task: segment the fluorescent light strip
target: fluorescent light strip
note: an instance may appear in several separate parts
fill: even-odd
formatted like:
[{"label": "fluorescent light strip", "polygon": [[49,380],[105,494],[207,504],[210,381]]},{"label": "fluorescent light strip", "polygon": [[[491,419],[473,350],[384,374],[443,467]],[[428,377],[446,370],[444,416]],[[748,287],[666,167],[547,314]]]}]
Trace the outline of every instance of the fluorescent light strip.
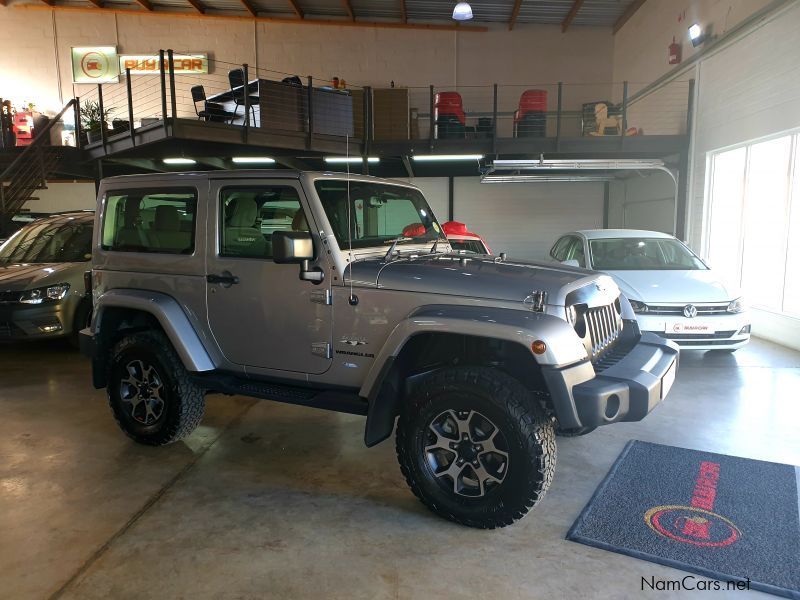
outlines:
[{"label": "fluorescent light strip", "polygon": [[273,164],[276,162],[275,159],[268,157],[257,157],[233,157],[231,162],[238,164]]},{"label": "fluorescent light strip", "polygon": [[439,155],[414,155],[413,159],[420,162],[443,161],[462,161],[473,160],[477,161],[483,159],[485,155],[475,154],[466,154],[460,155],[454,154],[450,155],[444,154]]},{"label": "fluorescent light strip", "polygon": [[664,162],[660,160],[618,159],[606,160],[602,159],[548,160],[495,160],[490,166],[497,170],[502,169],[527,170],[552,170],[556,169],[587,170],[616,170],[639,169],[659,169],[664,167]]},{"label": "fluorescent light strip", "polygon": [[183,165],[196,164],[196,161],[194,159],[179,157],[174,158],[164,158],[163,161],[164,164],[175,165]]},{"label": "fluorescent light strip", "polygon": [[[331,164],[348,164],[361,163],[363,159],[362,157],[325,157],[324,159],[326,163]],[[377,157],[368,157],[367,160],[368,163],[379,163],[380,159]]]}]

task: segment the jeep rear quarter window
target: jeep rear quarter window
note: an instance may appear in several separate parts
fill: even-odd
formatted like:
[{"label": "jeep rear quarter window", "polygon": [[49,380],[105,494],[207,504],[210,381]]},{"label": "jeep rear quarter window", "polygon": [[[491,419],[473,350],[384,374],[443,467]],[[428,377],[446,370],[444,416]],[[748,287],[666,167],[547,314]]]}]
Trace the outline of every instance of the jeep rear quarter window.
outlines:
[{"label": "jeep rear quarter window", "polygon": [[105,213],[102,234],[102,249],[111,251],[177,254],[193,254],[195,241],[197,196],[196,190],[188,188],[111,190],[107,193]]}]

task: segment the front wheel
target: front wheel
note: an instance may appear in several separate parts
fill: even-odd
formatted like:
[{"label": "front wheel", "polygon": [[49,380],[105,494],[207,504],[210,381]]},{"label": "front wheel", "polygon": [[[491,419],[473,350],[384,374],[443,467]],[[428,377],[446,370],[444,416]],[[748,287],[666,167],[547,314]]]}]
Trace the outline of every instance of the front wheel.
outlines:
[{"label": "front wheel", "polygon": [[403,473],[411,489],[428,508],[440,516],[467,526],[489,529],[506,526],[525,516],[543,496],[551,484],[556,463],[556,447],[553,420],[548,417],[533,395],[515,379],[495,369],[478,367],[456,367],[436,372],[419,385],[404,406],[399,419],[396,441],[398,458]]},{"label": "front wheel", "polygon": [[164,445],[178,440],[190,434],[201,421],[204,411],[205,391],[191,381],[187,372],[167,337],[159,331],[148,331],[133,334],[124,338],[115,346],[110,363],[107,388],[109,403],[119,426],[128,436],[140,443],[150,445]]}]

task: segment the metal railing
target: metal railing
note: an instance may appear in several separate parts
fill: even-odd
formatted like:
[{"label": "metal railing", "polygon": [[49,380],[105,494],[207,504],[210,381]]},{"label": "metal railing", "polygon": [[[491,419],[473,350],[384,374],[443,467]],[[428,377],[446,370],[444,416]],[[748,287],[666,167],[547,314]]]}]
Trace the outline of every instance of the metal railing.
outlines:
[{"label": "metal railing", "polygon": [[[653,91],[642,83],[552,83],[425,86],[377,88],[350,85],[339,91],[330,79],[298,75],[209,58],[207,73],[176,72],[173,50],[161,50],[157,67],[148,74],[137,74],[125,69],[118,83],[76,86],[76,146],[106,147],[110,139],[117,140],[129,135],[132,145],[138,144],[136,131],[162,128],[165,136],[173,135],[177,120],[198,119],[213,127],[238,127],[241,142],[248,143],[254,130],[299,137],[310,150],[318,137],[351,138],[366,156],[375,142],[427,141],[432,151],[439,140],[483,140],[495,152],[498,140],[522,138],[555,138],[557,150],[561,139],[618,137],[622,147],[627,137],[637,135],[685,135],[689,101],[690,80],[681,78]],[[103,123],[82,129],[81,118],[89,107],[100,111]],[[229,73],[240,71],[246,86],[232,86]],[[205,100],[194,101],[193,90],[202,89]],[[440,100],[458,98],[457,109]],[[522,100],[531,95],[538,99],[533,105]]]},{"label": "metal railing", "polygon": [[0,229],[4,234],[7,222],[31,197],[36,189],[44,189],[48,177],[60,159],[60,147],[49,147],[49,133],[70,109],[75,110],[78,102],[72,98],[61,110],[34,138],[32,142],[20,153],[0,175]]}]

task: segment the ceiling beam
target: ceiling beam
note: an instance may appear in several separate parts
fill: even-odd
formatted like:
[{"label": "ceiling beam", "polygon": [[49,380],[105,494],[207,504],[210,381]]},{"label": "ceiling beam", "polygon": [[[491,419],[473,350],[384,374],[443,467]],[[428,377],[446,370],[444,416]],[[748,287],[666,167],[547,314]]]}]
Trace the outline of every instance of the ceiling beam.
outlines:
[{"label": "ceiling beam", "polygon": [[197,0],[187,0],[190,5],[200,14],[205,14],[205,8],[203,4]]},{"label": "ceiling beam", "polygon": [[266,23],[367,28],[384,29],[395,29],[441,31],[457,31],[475,33],[484,33],[488,31],[488,27],[475,25],[462,26],[440,23],[408,23],[359,20],[351,21],[344,19],[303,19],[280,17],[245,16],[233,14],[207,13],[201,15],[193,11],[176,12],[172,11],[156,10],[145,12],[137,9],[103,8],[62,5],[48,6],[35,4],[15,3],[12,8],[20,10],[32,10],[53,9],[61,11],[111,14],[142,15],[157,17],[214,19],[249,22],[253,21]]},{"label": "ceiling beam", "polygon": [[256,17],[257,13],[256,9],[254,7],[250,2],[249,0],[240,0],[242,4],[245,8],[250,14],[251,16]]},{"label": "ceiling beam", "polygon": [[294,12],[299,19],[304,19],[304,13],[302,9],[298,6],[297,0],[288,0]]},{"label": "ceiling beam", "polygon": [[509,31],[513,30],[520,11],[522,0],[515,0],[511,15],[509,22]]},{"label": "ceiling beam", "polygon": [[7,0],[0,0],[0,6],[7,6]]},{"label": "ceiling beam", "polygon": [[54,6],[54,0],[41,0],[44,4],[51,7]]},{"label": "ceiling beam", "polygon": [[635,0],[631,2],[623,13],[616,21],[613,25],[611,33],[616,34],[627,22],[644,4],[646,0]]},{"label": "ceiling beam", "polygon": [[342,0],[346,11],[347,11],[350,20],[353,21],[355,20],[355,16],[350,0]]},{"label": "ceiling beam", "polygon": [[564,19],[561,24],[562,33],[566,32],[572,22],[583,4],[584,0],[575,0],[570,10]]},{"label": "ceiling beam", "polygon": [[98,8],[102,8],[104,7],[104,3],[100,0],[88,0],[91,4]]},{"label": "ceiling beam", "polygon": [[399,0],[401,13],[401,19],[404,24],[408,22],[408,18],[405,0]]},{"label": "ceiling beam", "polygon": [[152,12],[154,10],[153,6],[149,0],[136,0],[136,2],[148,11]]}]

